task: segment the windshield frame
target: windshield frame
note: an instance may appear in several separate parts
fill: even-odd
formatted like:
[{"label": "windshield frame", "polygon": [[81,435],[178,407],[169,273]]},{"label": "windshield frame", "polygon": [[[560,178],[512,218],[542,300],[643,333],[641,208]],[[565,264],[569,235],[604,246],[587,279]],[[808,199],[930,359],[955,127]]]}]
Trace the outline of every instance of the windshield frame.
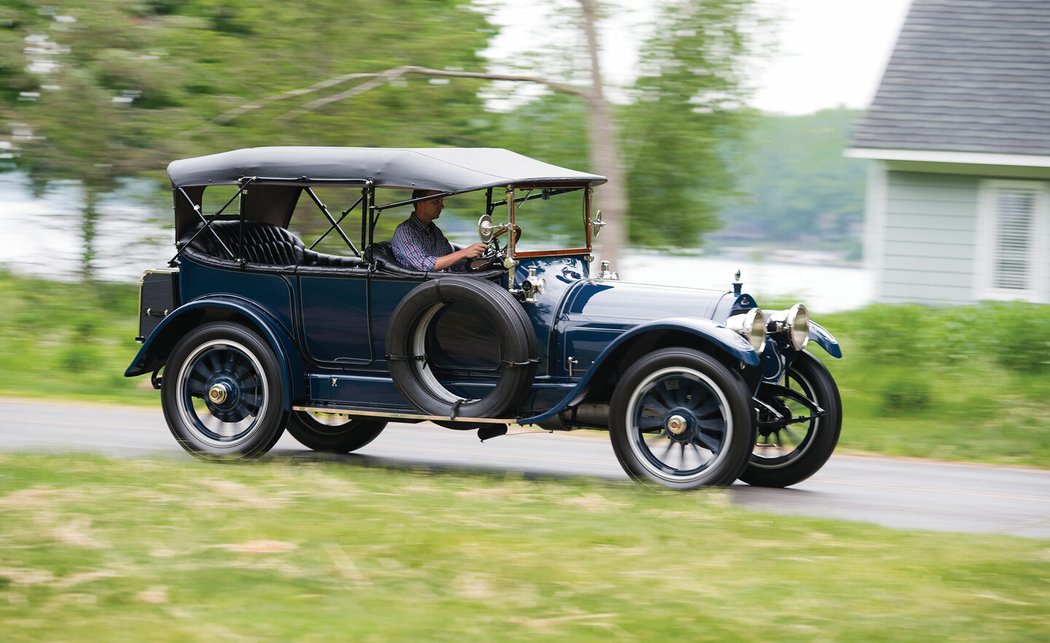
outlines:
[{"label": "windshield frame", "polygon": [[[549,198],[556,198],[564,194],[570,194],[579,190],[583,190],[582,215],[583,219],[585,246],[572,248],[559,248],[544,250],[517,250],[517,235],[510,235],[508,246],[508,258],[512,259],[542,257],[547,257],[581,255],[590,255],[592,248],[592,237],[590,221],[591,200],[593,188],[586,184],[566,184],[552,185],[548,183],[540,184],[521,184],[507,187],[505,203],[509,204],[509,219],[512,227],[516,225],[517,209],[518,203],[537,198],[542,198],[543,194],[529,195],[528,191],[543,190],[553,191]],[[525,191],[526,197],[514,197],[516,189]]]}]

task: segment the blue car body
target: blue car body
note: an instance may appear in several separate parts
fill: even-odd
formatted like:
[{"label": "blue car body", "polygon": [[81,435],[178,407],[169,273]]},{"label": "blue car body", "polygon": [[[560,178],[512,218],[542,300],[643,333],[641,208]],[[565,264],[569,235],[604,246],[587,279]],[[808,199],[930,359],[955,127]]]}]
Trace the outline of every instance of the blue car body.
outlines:
[{"label": "blue car body", "polygon": [[[168,362],[186,336],[210,324],[234,324],[256,334],[271,350],[280,386],[274,402],[284,414],[333,412],[356,418],[439,420],[456,429],[515,423],[553,429],[608,428],[607,413],[618,381],[642,355],[678,347],[709,356],[744,384],[758,414],[767,413],[767,424],[783,416],[785,402],[761,403],[763,388],[781,382],[806,343],[762,316],[753,297],[739,288],[716,291],[628,283],[604,270],[592,275],[591,237],[602,223],[590,214],[590,191],[605,178],[550,166],[500,150],[475,150],[477,175],[461,176],[469,150],[375,150],[328,148],[261,148],[174,162],[169,169],[175,194],[177,253],[168,272],[143,280],[142,346],[124,375],[153,374],[158,389],[173,367]],[[426,355],[400,356],[391,346],[391,327],[405,300],[430,281],[447,278],[439,273],[414,273],[377,258],[382,242],[375,237],[381,205],[377,188],[421,187],[446,195],[486,190],[486,215],[506,209],[510,220],[503,228],[515,228],[515,212],[539,189],[544,197],[574,191],[584,196],[585,245],[548,252],[518,252],[510,238],[484,271],[465,277],[512,294],[527,320],[530,358],[519,364],[509,362],[491,321],[468,302],[450,303],[427,318],[429,326],[417,332],[416,346],[426,346]],[[423,387],[441,373],[442,394],[473,401],[493,395],[508,368],[528,369],[528,383],[513,403],[496,414],[476,417],[436,412],[406,395],[406,388],[392,372],[392,359],[425,360]],[[287,231],[291,215],[307,193],[332,225],[350,244],[354,254],[335,258],[313,251]],[[357,243],[376,252],[361,252],[311,190],[315,186],[332,184],[360,193],[362,220]],[[238,212],[202,213],[203,192],[214,184],[238,187]],[[834,358],[842,353],[833,335],[811,321],[801,332]],[[242,394],[236,384],[210,384],[215,399]],[[232,425],[240,417],[205,400],[204,414],[217,413]],[[205,397],[203,389],[183,394],[188,415]],[[264,246],[290,249],[291,255],[253,256]],[[271,235],[253,249],[245,231]],[[265,414],[260,403],[241,414],[250,419]],[[220,365],[195,364],[204,379]],[[763,342],[753,334],[765,331],[778,331]],[[185,375],[186,390],[193,390],[193,371]],[[814,402],[812,415],[825,412]]]}]

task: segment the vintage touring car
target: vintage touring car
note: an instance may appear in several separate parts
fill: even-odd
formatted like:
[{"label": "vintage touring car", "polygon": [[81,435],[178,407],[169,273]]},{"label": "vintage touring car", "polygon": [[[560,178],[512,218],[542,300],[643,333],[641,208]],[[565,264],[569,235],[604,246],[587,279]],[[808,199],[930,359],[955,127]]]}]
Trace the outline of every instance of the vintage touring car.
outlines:
[{"label": "vintage touring car", "polygon": [[[717,292],[620,281],[605,265],[592,271],[591,240],[605,223],[592,208],[592,190],[606,178],[558,167],[502,149],[416,149],[271,147],[240,150],[176,161],[168,167],[174,195],[176,254],[167,270],[147,271],[141,283],[140,350],[125,375],[152,374],[170,430],[183,448],[203,458],[256,457],[270,449],[286,429],[309,449],[347,453],[369,444],[390,421],[430,421],[451,429],[475,430],[484,439],[504,434],[512,423],[552,430],[595,429],[609,431],[617,459],[632,478],[678,488],[730,484],[738,478],[753,485],[786,486],[809,477],[825,463],[837,444],[841,423],[840,395],[827,369],[805,347],[813,343],[836,358],[842,356],[835,338],[809,319],[805,306],[763,312],[736,280],[731,290]],[[466,272],[420,272],[400,266],[390,250],[389,234],[417,202],[441,197],[450,211],[478,217],[477,233],[488,249]],[[411,190],[431,191],[414,199]]]}]

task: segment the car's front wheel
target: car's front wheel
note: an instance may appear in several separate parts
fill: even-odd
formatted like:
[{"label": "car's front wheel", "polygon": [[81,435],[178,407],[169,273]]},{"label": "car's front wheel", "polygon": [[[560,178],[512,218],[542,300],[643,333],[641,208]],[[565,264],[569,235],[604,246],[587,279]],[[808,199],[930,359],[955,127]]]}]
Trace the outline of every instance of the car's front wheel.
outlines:
[{"label": "car's front wheel", "polygon": [[375,439],[387,425],[387,421],[350,418],[334,414],[316,414],[303,411],[295,411],[289,418],[287,428],[290,434],[303,445],[315,451],[338,453],[348,453],[364,447]]},{"label": "car's front wheel", "polygon": [[754,486],[785,487],[805,480],[821,468],[830,457],[838,442],[842,421],[842,408],[839,392],[831,375],[823,364],[809,353],[801,353],[787,370],[782,387],[763,386],[757,397],[780,416],[775,418],[768,410],[760,412],[757,440],[748,466],[741,476],[741,480]]},{"label": "car's front wheel", "polygon": [[269,450],[279,438],[287,421],[283,403],[279,364],[270,346],[251,330],[234,323],[216,322],[199,327],[188,334],[176,345],[167,362],[162,383],[162,406],[168,426],[180,445],[192,454],[205,458],[243,458],[259,456]]},{"label": "car's front wheel", "polygon": [[625,471],[634,479],[679,489],[732,484],[746,464],[754,441],[747,390],[742,381],[716,359],[698,351],[682,348],[667,348],[650,353],[627,369],[614,391],[610,412],[610,433],[614,450]]}]

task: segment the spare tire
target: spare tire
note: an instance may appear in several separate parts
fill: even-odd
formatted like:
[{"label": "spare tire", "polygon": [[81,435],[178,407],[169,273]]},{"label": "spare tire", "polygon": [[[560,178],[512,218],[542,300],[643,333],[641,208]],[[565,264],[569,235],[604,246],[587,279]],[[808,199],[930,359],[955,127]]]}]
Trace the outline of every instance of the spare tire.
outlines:
[{"label": "spare tire", "polygon": [[[505,289],[494,283],[479,278],[448,276],[425,282],[408,293],[393,312],[386,336],[386,348],[389,370],[396,386],[408,401],[423,413],[454,419],[458,417],[497,418],[506,413],[514,414],[529,390],[537,359],[536,340],[533,328],[520,302]],[[466,305],[472,312],[487,318],[498,339],[498,365],[493,372],[498,376],[492,389],[480,399],[471,399],[450,391],[435,375],[427,355],[429,332],[437,314],[457,302]]]}]

